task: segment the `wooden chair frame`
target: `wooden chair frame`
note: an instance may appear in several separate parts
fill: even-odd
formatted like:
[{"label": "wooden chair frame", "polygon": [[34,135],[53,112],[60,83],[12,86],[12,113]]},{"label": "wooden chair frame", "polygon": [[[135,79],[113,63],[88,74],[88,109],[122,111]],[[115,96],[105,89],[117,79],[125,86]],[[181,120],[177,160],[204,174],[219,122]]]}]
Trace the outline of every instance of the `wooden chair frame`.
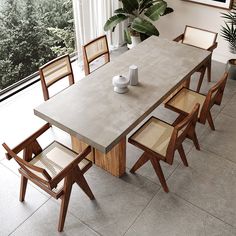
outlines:
[{"label": "wooden chair frame", "polygon": [[[176,150],[178,150],[182,161],[185,166],[188,166],[188,164],[185,153],[183,147],[183,142],[187,136],[191,137],[198,143],[197,137],[195,132],[195,128],[200,105],[196,104],[191,113],[186,117],[179,123],[174,126],[173,125],[174,129],[166,151],[166,157],[156,152],[145,146],[133,139],[133,136],[151,119],[156,117],[152,117],[135,132],[128,140],[132,144],[143,150],[144,152],[138,160],[131,169],[130,172],[133,173],[142,166],[148,161],[150,161],[156,173],[165,192],[169,193],[169,191],[162,169],[160,163],[161,160],[171,165],[173,164],[174,155]],[[166,121],[161,121],[168,124]]]},{"label": "wooden chair frame", "polygon": [[[204,124],[205,124],[207,120],[212,130],[215,130],[215,128],[211,113],[210,111],[214,104],[219,105],[221,104],[226,83],[228,77],[228,73],[226,72],[225,72],[222,78],[208,91],[207,95],[206,95],[199,93],[200,94],[206,97],[203,105],[200,111],[200,114],[198,118],[198,122]],[[171,98],[165,103],[165,107],[174,111],[180,114],[180,115],[175,122],[176,123],[177,123],[186,117],[189,114],[184,111],[170,105],[169,101],[175,98],[182,89],[186,89],[187,88],[183,88],[178,92]],[[189,89],[187,90],[192,90],[190,89]],[[197,92],[193,91],[194,92],[196,93]]]},{"label": "wooden chair frame", "polygon": [[[90,64],[92,62],[100,57],[104,56],[105,64],[109,62],[110,62],[110,56],[108,44],[106,35],[102,35],[102,36],[96,38],[86,44],[82,46],[83,57],[84,67],[85,75],[87,75],[91,73]],[[107,51],[98,55],[91,60],[88,60],[88,58],[86,50],[87,47],[101,39],[105,38],[103,39],[105,39]]]},{"label": "wooden chair frame", "polygon": [[[199,92],[202,84],[206,69],[207,69],[207,74],[208,82],[211,82],[211,74],[212,60],[212,56],[213,50],[217,47],[218,43],[217,44],[216,39],[218,34],[214,32],[207,30],[191,26],[187,25],[185,27],[184,33],[183,33],[174,39],[172,40],[177,42],[181,42],[184,40],[186,29],[187,31],[187,27],[193,28],[207,32],[209,32],[215,34],[215,39],[213,45],[212,45],[206,50],[211,52],[211,54],[209,58],[204,65],[199,68],[196,72],[200,72],[200,75],[198,85],[196,91]],[[193,45],[187,44],[188,45],[195,47],[197,47]],[[199,48],[198,46],[197,48]]]},{"label": "wooden chair frame", "polygon": [[[59,218],[58,231],[60,232],[63,230],[69,202],[72,186],[76,182],[91,200],[93,200],[94,196],[86,180],[83,175],[92,165],[91,162],[82,169],[80,169],[78,165],[91,151],[91,147],[89,146],[81,153],[77,155],[75,159],[63,169],[54,177],[52,178],[46,170],[42,168],[33,165],[29,163],[34,157],[38,155],[43,151],[36,139],[46,131],[50,128],[50,124],[46,124],[37,131],[14,148],[10,149],[4,142],[2,145],[7,150],[6,156],[9,161],[13,157],[20,166],[19,172],[21,175],[20,196],[19,200],[22,202],[24,201],[26,192],[27,184],[28,180],[30,180],[35,184],[45,191],[54,198],[56,199],[60,198],[62,202],[61,203],[60,214]],[[64,183],[62,188],[56,192],[52,190],[57,187],[58,183],[64,179]],[[16,155],[23,150],[23,159]],[[45,178],[41,178],[32,172],[33,171],[41,174]]]},{"label": "wooden chair frame", "polygon": [[[44,99],[45,101],[49,99],[50,98],[49,93],[49,92],[48,88],[52,85],[59,81],[60,80],[65,78],[68,77],[69,82],[69,86],[70,86],[75,83],[74,78],[73,72],[70,60],[70,58],[69,54],[68,54],[61,56],[52,60],[39,68],[39,71],[41,82],[43,93]],[[69,67],[71,72],[70,72],[59,77],[58,78],[58,79],[49,84],[46,83],[45,77],[43,71],[45,68],[64,58],[67,58]]]}]

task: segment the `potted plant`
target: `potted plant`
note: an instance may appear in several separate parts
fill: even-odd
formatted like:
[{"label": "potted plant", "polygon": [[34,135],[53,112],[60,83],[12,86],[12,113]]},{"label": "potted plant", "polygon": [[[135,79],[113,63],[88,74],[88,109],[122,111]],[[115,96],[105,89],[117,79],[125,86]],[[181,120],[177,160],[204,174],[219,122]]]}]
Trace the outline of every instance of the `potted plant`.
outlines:
[{"label": "potted plant", "polygon": [[111,30],[115,31],[114,30],[117,25],[118,24],[123,21],[128,20],[128,26],[124,33],[125,37],[125,41],[127,42],[129,48],[131,48],[141,41],[150,36],[153,35],[159,36],[159,32],[153,24],[153,22],[157,20],[162,16],[167,14],[173,12],[172,8],[167,7],[167,3],[163,0],[121,0],[123,7],[118,9],[113,12],[116,14],[108,19],[104,26],[105,31]]},{"label": "potted plant", "polygon": [[[221,31],[221,35],[229,44],[229,48],[231,53],[236,54],[236,4],[234,4],[232,10],[227,12],[228,13],[221,13],[223,18],[227,20],[224,21],[224,26],[222,26]],[[227,61],[226,69],[229,73],[229,78],[235,80],[236,80],[236,59],[231,59]]]}]

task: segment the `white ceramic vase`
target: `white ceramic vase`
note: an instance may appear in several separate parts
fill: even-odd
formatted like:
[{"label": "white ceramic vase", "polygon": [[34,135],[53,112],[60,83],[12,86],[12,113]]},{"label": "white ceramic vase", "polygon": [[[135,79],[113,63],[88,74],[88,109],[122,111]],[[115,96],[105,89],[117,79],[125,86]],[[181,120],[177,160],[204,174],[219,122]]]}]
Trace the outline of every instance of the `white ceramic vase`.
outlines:
[{"label": "white ceramic vase", "polygon": [[131,49],[137,45],[141,42],[140,36],[131,36],[131,40],[132,44],[127,44],[127,46],[130,50]]},{"label": "white ceramic vase", "polygon": [[129,79],[121,75],[116,75],[118,76],[114,76],[112,80],[113,85],[114,87],[114,91],[121,94],[128,92]]}]

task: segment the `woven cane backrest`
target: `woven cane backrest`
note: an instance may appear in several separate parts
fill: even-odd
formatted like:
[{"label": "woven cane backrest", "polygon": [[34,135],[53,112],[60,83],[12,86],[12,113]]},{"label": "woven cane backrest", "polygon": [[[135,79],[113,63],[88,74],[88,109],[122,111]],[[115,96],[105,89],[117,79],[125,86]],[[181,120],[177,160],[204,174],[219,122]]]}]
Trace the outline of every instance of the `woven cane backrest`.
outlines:
[{"label": "woven cane backrest", "polygon": [[91,70],[90,67],[90,63],[97,59],[101,57],[104,57],[104,61],[103,64],[109,63],[110,59],[109,50],[106,35],[103,36],[101,36],[95,39],[83,46],[83,56],[85,73],[86,75],[90,74]]},{"label": "woven cane backrest", "polygon": [[68,79],[69,81],[69,85],[72,85],[74,82],[73,72],[72,69],[69,55],[65,55],[55,59],[46,64],[39,69],[42,86],[44,95],[44,99],[47,100],[50,98],[48,88],[55,83],[62,79]]},{"label": "woven cane backrest", "polygon": [[211,47],[213,46],[216,41],[217,33],[194,27],[188,26],[186,26],[182,43],[190,45],[201,48],[207,50]]}]

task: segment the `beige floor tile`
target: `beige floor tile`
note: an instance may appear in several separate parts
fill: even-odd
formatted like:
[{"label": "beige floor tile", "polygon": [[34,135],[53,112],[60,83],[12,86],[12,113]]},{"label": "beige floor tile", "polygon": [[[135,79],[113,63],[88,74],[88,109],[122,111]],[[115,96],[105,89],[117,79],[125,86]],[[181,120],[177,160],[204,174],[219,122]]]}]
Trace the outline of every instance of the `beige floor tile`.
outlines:
[{"label": "beige floor tile", "polygon": [[42,194],[34,188],[28,184],[25,201],[23,203],[19,201],[20,178],[13,173],[9,170],[0,164],[0,187],[1,185],[0,194],[0,235],[7,235],[17,228],[21,224],[35,212],[40,206],[46,202],[49,198]]},{"label": "beige floor tile", "polygon": [[172,193],[167,194],[160,191],[155,197],[141,215],[132,226],[124,236],[152,236],[156,235],[165,236],[233,236],[236,234],[236,230],[219,220],[204,212],[200,210],[196,207],[178,197]]},{"label": "beige floor tile", "polygon": [[236,147],[235,143],[236,137],[236,119],[233,118],[224,114],[220,114],[215,120],[215,124],[216,130],[214,131],[208,129],[205,133],[201,136],[200,141],[201,144],[204,149],[211,151],[217,154],[226,159],[228,159],[236,163]]},{"label": "beige floor tile", "polygon": [[[234,95],[231,99],[225,106],[222,110],[222,113],[232,117],[236,119],[236,95]],[[236,85],[236,82],[235,83]]]},{"label": "beige floor tile", "polygon": [[94,166],[86,175],[86,178],[93,192],[96,199],[95,201],[91,201],[80,189],[75,186],[72,193],[69,210],[71,212],[90,227],[102,235],[113,236],[123,235],[125,232],[131,225],[134,220],[142,211],[157,192],[159,190],[159,186],[144,178],[137,178],[127,175],[120,179],[112,176],[99,168]]},{"label": "beige floor tile", "polygon": [[167,182],[172,192],[176,193],[177,195],[186,200],[201,208],[225,222],[236,227],[236,203],[235,199],[236,195],[236,164],[226,160],[214,154],[204,150],[200,151],[193,150],[188,154],[189,166],[187,169],[181,164]]},{"label": "beige floor tile", "polygon": [[60,205],[51,200],[48,201],[48,202],[38,209],[38,211],[33,214],[30,218],[15,231],[12,235],[17,236],[26,236],[30,235],[39,236],[52,236],[56,235],[65,236],[75,236],[79,235],[84,236],[97,236],[99,235],[75,217],[68,212],[67,215],[63,232],[59,233],[57,230],[59,215]]}]

